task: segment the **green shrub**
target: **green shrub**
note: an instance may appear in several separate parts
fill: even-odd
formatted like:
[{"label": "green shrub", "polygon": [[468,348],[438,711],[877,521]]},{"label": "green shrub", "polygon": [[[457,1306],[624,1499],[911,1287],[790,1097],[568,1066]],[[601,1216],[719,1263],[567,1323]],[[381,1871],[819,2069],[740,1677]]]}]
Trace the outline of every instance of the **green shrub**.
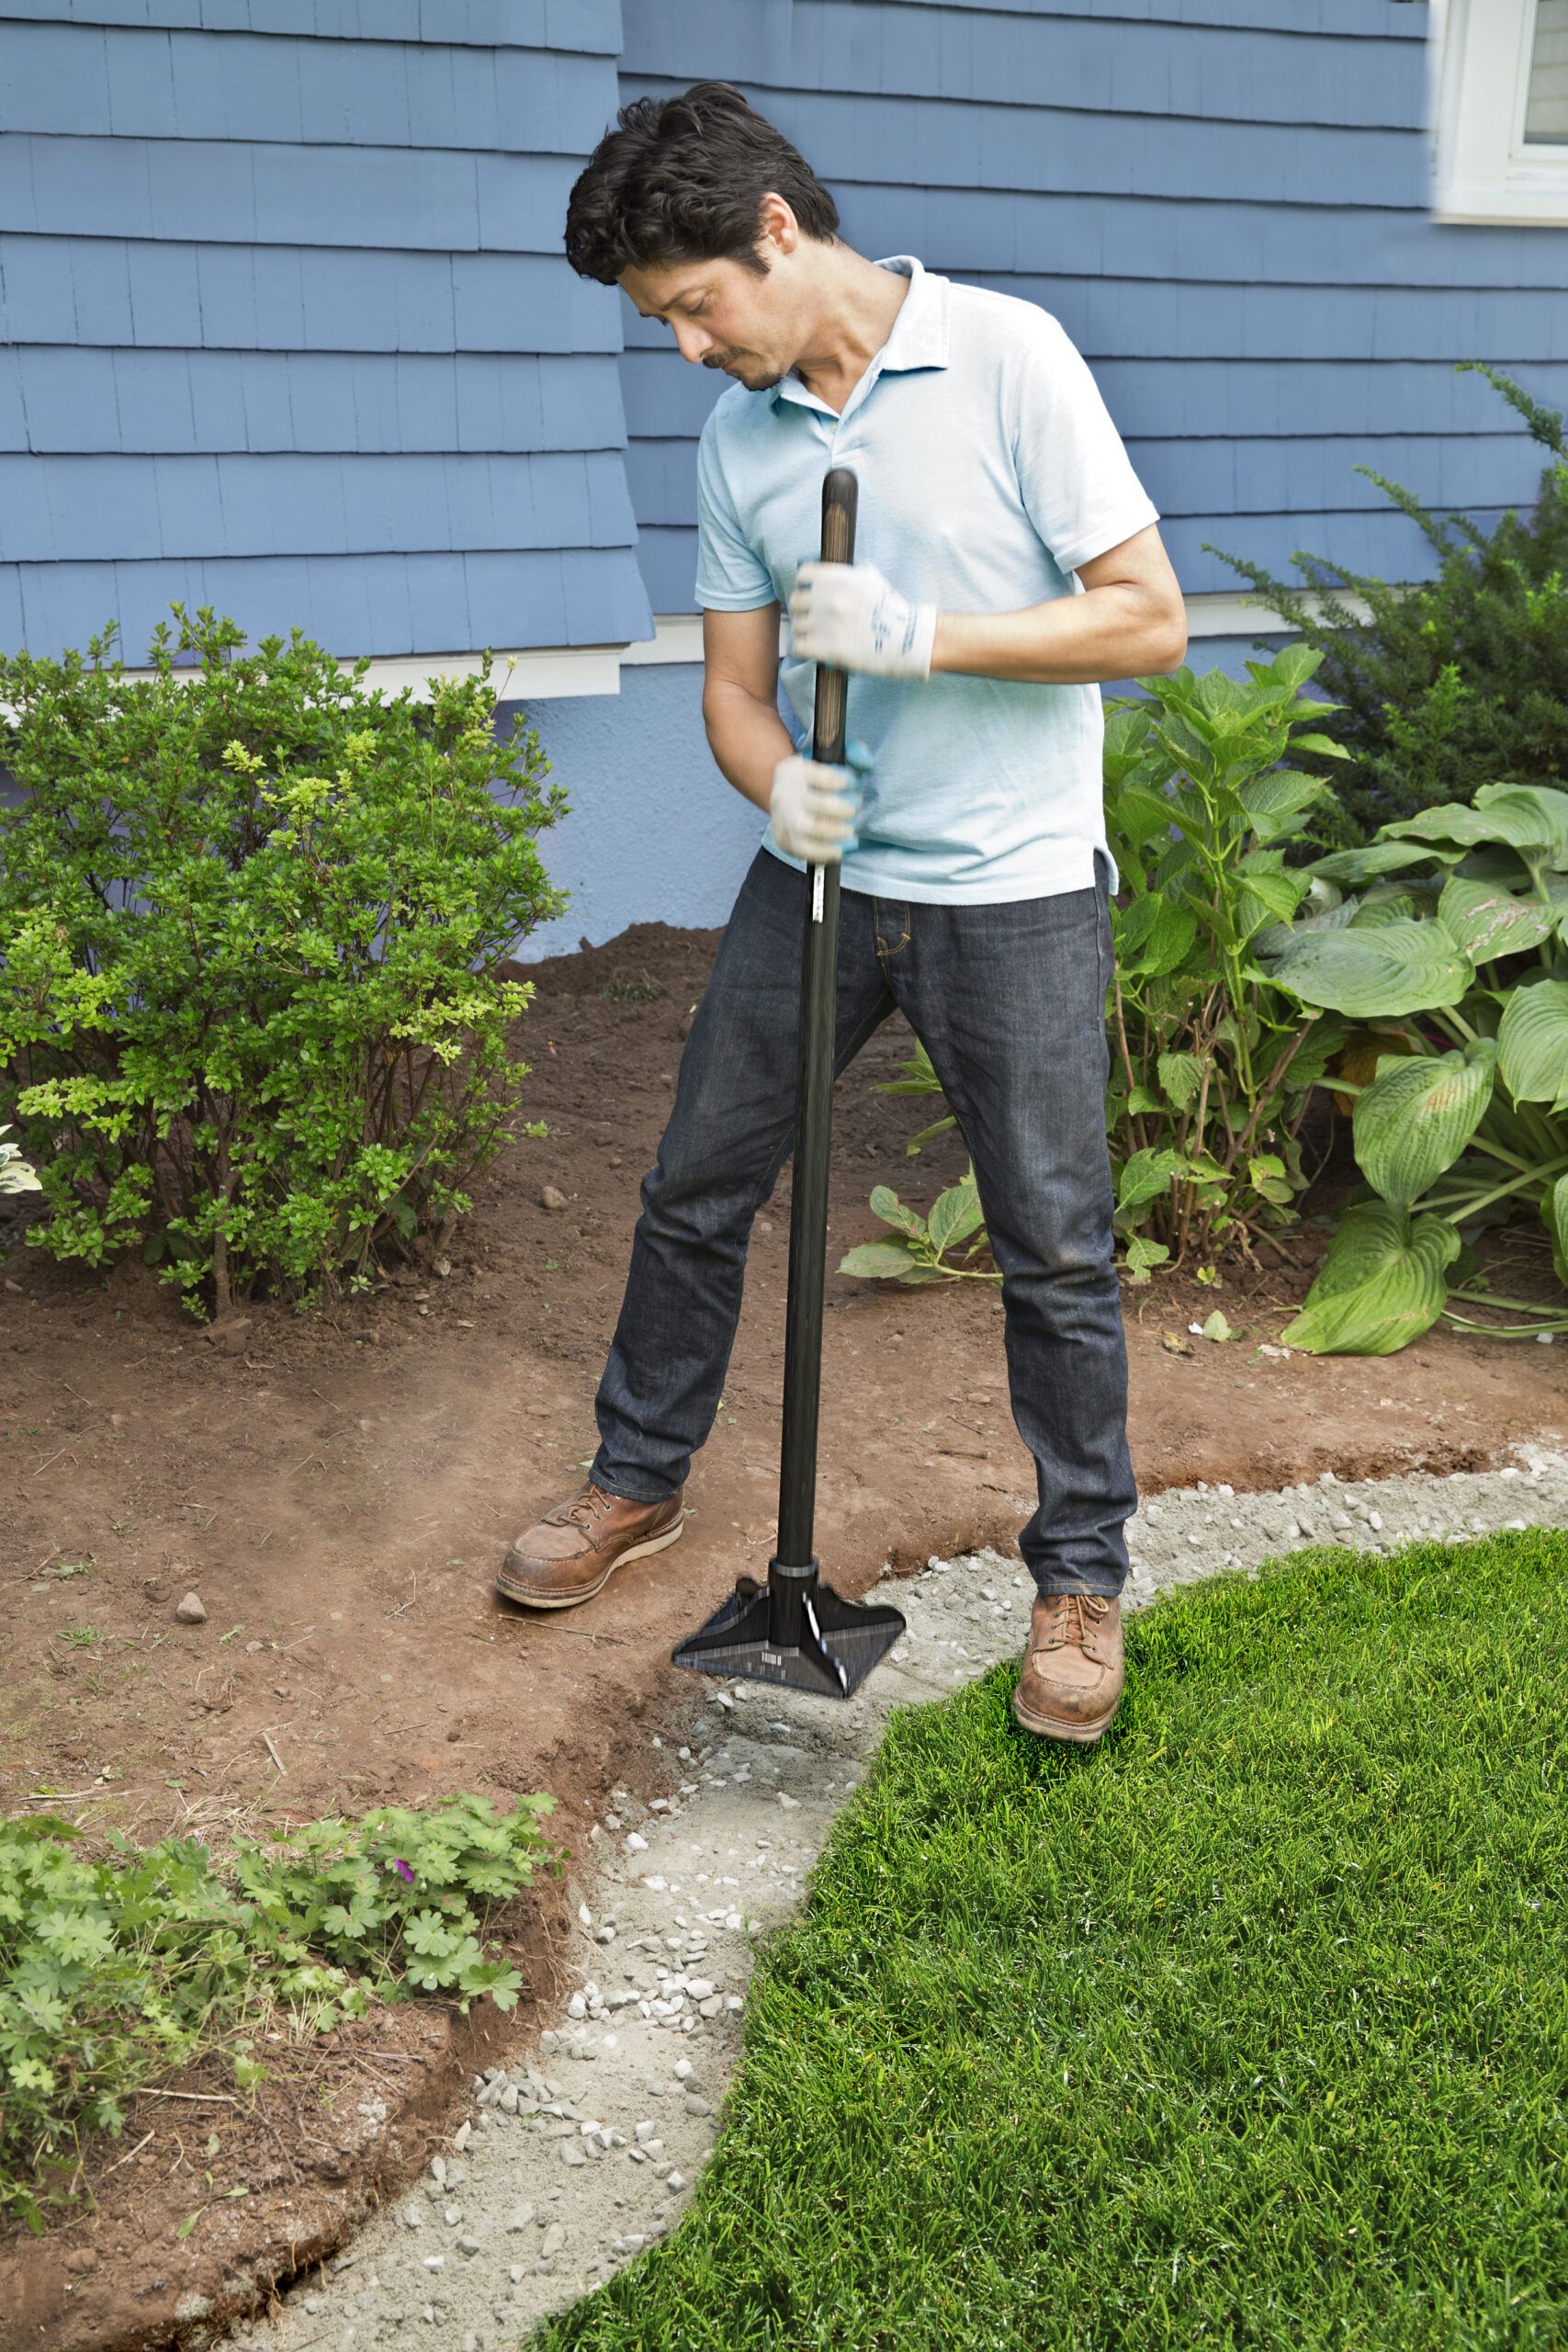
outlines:
[{"label": "green shrub", "polygon": [[237,659],[243,633],[203,606],[193,623],[177,603],[178,642],[159,624],[146,681],[105,658],[114,628],[58,661],[0,655],[0,755],[25,790],[19,806],[0,810],[0,1100],[38,1160],[47,1212],[28,1230],[34,1244],[97,1265],[137,1247],[195,1310],[226,1308],[264,1283],[295,1298],[364,1279],[374,1250],[401,1245],[472,1204],[461,1186],[502,1148],[526,1069],[506,1060],[506,1033],[531,992],[490,972],[519,935],[565,904],[541,869],[534,840],[565,806],[531,730],[496,743],[490,673],[437,683],[428,707],[403,693],[386,705],[361,688],[367,660],[348,673],[297,630]]},{"label": "green shrub", "polygon": [[1484,1221],[1531,1209],[1546,1224],[1560,1280],[1568,1281],[1568,791],[1495,783],[1475,792],[1473,808],[1453,803],[1386,826],[1373,843],[1323,857],[1312,870],[1327,909],[1264,934],[1258,944],[1278,984],[1307,1004],[1362,1023],[1376,1071],[1364,1086],[1334,1080],[1355,1096],[1355,1156],[1375,1197],[1349,1207],[1303,1309],[1283,1334],[1288,1343],[1317,1352],[1392,1353],[1449,1312],[1450,1298],[1525,1314],[1512,1333],[1568,1329],[1568,1303],[1552,1309],[1496,1296],[1482,1282],[1464,1239]]},{"label": "green shrub", "polygon": [[72,1825],[51,1817],[0,1822],[0,2206],[39,2225],[40,2194],[74,2168],[82,2131],[123,2129],[125,2104],[144,2083],[225,2041],[242,2088],[261,2077],[247,2041],[276,2002],[288,2005],[315,2031],[412,1989],[449,1994],[464,2010],[481,1994],[509,2009],[521,1985],[517,1973],[482,1947],[491,1911],[528,1885],[546,1851],[537,1823],[551,1800],[527,1796],[500,1817],[486,1798],[456,1795],[426,1813],[389,1806],[357,1821],[324,1820],[279,1836],[266,1847],[240,1845],[223,1869],[198,1841],[172,1839],[142,1851],[117,1836],[97,1860],[78,1858]]},{"label": "green shrub", "polygon": [[[1292,559],[1306,588],[1325,600],[1315,613],[1303,602],[1303,589],[1276,581],[1263,567],[1218,549],[1292,629],[1324,656],[1322,684],[1342,707],[1337,729],[1353,760],[1338,788],[1352,839],[1363,840],[1381,824],[1447,799],[1469,800],[1479,778],[1546,783],[1568,774],[1568,455],[1562,413],[1546,409],[1498,370],[1467,361],[1491,382],[1551,456],[1532,514],[1508,513],[1488,532],[1462,514],[1438,521],[1409,490],[1358,466],[1424,533],[1437,558],[1437,575],[1422,587],[1396,586],[1302,552]],[[1359,618],[1349,599],[1370,605],[1371,618]]]}]

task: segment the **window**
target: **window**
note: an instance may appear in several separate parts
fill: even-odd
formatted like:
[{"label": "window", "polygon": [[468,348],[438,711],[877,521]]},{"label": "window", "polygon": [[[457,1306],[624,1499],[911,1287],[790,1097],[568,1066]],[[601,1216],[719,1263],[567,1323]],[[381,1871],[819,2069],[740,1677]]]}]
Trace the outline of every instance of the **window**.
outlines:
[{"label": "window", "polygon": [[1524,141],[1527,145],[1568,146],[1568,0],[1537,0],[1527,92]]},{"label": "window", "polygon": [[1435,208],[1438,219],[1446,220],[1568,226],[1568,0],[1433,0],[1437,144]]}]

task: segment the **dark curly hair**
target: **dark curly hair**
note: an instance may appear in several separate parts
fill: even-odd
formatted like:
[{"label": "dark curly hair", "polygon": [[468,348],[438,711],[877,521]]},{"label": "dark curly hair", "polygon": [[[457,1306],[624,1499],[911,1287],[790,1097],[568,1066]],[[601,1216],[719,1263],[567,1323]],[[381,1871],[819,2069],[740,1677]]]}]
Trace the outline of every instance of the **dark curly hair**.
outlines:
[{"label": "dark curly hair", "polygon": [[725,257],[763,275],[768,266],[758,252],[760,207],[765,195],[774,192],[791,204],[805,235],[825,242],[836,233],[840,217],[835,202],[795,148],[728,83],[707,80],[669,99],[639,98],[623,107],[574,184],[569,202],[565,235],[566,255],[578,275],[613,285],[626,268]]}]

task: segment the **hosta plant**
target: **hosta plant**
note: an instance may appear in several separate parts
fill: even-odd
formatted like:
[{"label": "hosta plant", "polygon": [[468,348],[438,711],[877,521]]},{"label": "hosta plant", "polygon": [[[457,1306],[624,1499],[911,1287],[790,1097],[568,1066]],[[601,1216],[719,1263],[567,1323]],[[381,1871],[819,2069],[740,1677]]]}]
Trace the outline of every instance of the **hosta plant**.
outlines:
[{"label": "hosta plant", "polygon": [[[1303,1003],[1362,1025],[1348,1059],[1361,1070],[1360,1083],[1339,1074],[1332,1082],[1353,1095],[1355,1157],[1373,1197],[1348,1210],[1303,1309],[1283,1335],[1289,1343],[1313,1351],[1387,1354],[1447,1314],[1454,1321],[1514,1334],[1568,1329],[1568,1298],[1553,1306],[1498,1296],[1482,1282],[1465,1241],[1487,1222],[1530,1212],[1545,1223],[1559,1281],[1568,1283],[1568,791],[1543,786],[1492,784],[1476,792],[1473,806],[1449,803],[1384,827],[1371,843],[1321,858],[1312,869],[1321,901],[1303,921],[1266,933],[1258,946],[1277,982]],[[1478,1306],[1513,1316],[1504,1326],[1472,1315]]]},{"label": "hosta plant", "polygon": [[0,1194],[17,1194],[26,1192],[39,1192],[41,1188],[40,1182],[31,1165],[23,1158],[19,1145],[4,1139],[9,1131],[7,1125],[0,1124]]}]

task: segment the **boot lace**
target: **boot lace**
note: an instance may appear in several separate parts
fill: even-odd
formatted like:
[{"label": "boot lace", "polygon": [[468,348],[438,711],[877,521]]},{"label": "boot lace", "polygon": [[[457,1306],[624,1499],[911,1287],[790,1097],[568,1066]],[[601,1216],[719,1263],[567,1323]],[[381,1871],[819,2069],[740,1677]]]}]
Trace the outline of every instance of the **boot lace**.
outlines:
[{"label": "boot lace", "polygon": [[1075,1645],[1086,1650],[1091,1634],[1106,1617],[1109,1605],[1105,1597],[1088,1592],[1073,1591],[1046,1596],[1048,1606],[1042,1639],[1033,1646],[1044,1653],[1062,1646]]},{"label": "boot lace", "polygon": [[562,1514],[565,1523],[579,1525],[588,1533],[611,1511],[615,1498],[591,1481]]}]

